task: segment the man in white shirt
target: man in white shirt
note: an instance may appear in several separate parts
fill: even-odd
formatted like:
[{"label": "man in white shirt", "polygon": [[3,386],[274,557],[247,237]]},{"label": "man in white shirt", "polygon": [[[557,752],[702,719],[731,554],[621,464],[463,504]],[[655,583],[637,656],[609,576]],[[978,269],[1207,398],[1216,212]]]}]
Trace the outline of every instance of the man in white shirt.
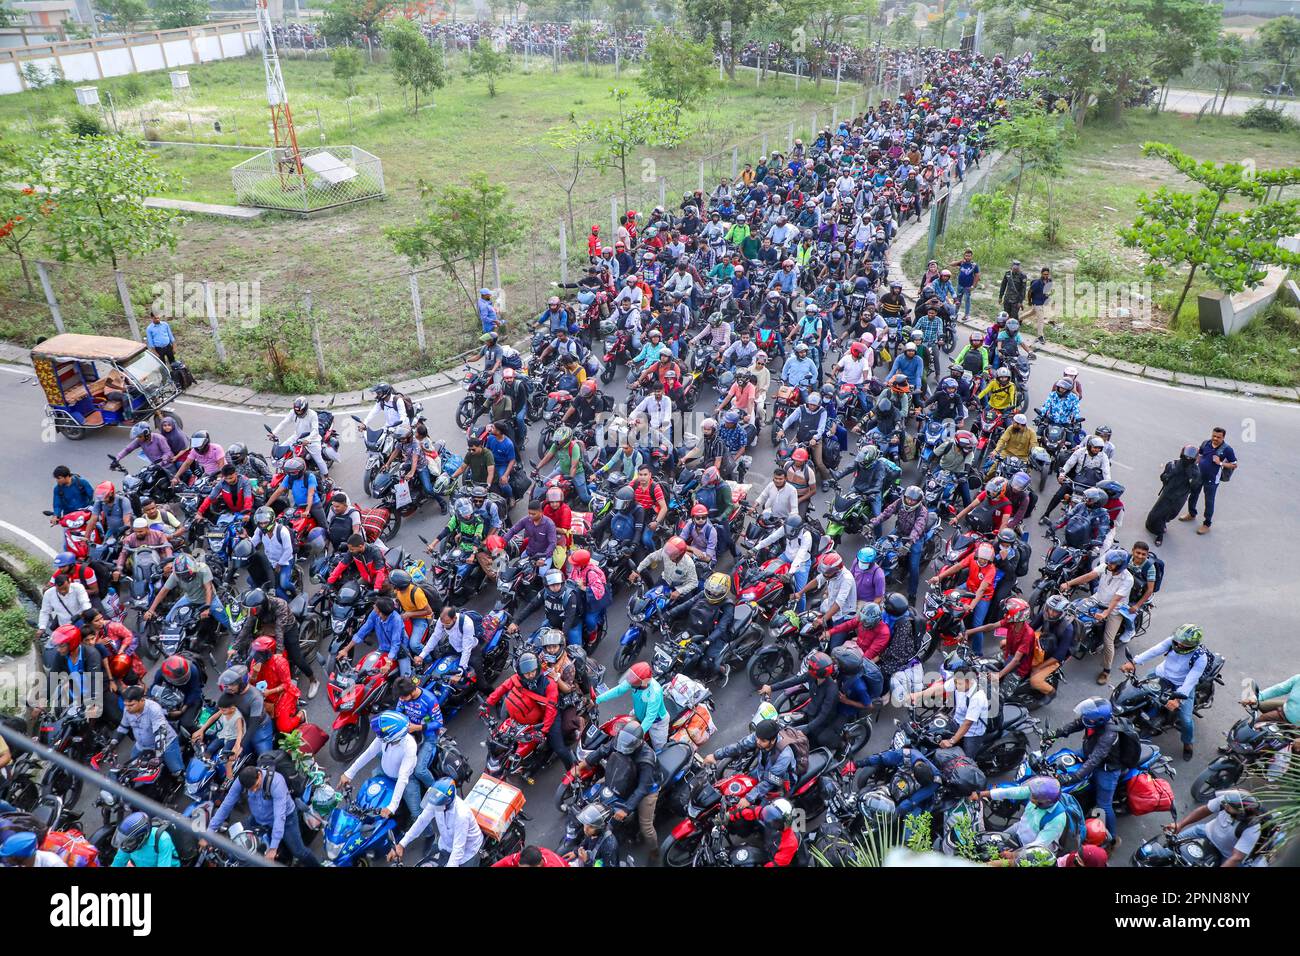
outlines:
[{"label": "man in white shirt", "polygon": [[74,582],[65,575],[59,574],[54,577],[54,586],[49,588],[44,592],[38,619],[38,632],[42,638],[58,627],[73,622],[90,610],[90,601],[84,586],[79,582]]},{"label": "man in white shirt", "polygon": [[299,396],[294,401],[291,409],[269,435],[276,441],[292,441],[302,439],[321,476],[328,473],[328,465],[324,456],[317,412],[309,407],[306,397]]},{"label": "man in white shirt", "polygon": [[451,778],[441,778],[428,790],[422,802],[422,809],[398,844],[389,852],[389,861],[403,859],[406,848],[426,831],[431,823],[437,826],[439,866],[460,868],[480,866],[479,855],[484,842],[484,837],[472,810],[458,794]]},{"label": "man in white shirt", "polygon": [[373,427],[375,421],[383,421],[382,427],[395,427],[399,425],[414,426],[407,414],[404,400],[386,383],[381,383],[374,388],[376,402],[358,427],[360,431]]},{"label": "man in white shirt", "polygon": [[651,393],[644,398],[630,414],[629,419],[634,420],[638,419],[648,424],[649,434],[648,439],[653,444],[670,447],[672,440],[672,418],[673,412],[671,400],[665,396],[662,384],[657,378],[652,385]]},{"label": "man in white shirt", "polygon": [[384,775],[396,781],[391,800],[380,812],[385,818],[393,816],[405,797],[408,810],[415,817],[421,810],[419,784],[412,779],[417,763],[418,744],[409,732],[409,722],[404,714],[397,711],[386,711],[377,718],[379,726],[377,735],[340,778],[340,789],[345,788],[370,761],[379,755],[380,761],[374,775]]},{"label": "man in white shirt", "polygon": [[840,556],[835,551],[829,551],[818,558],[816,574],[798,594],[819,588],[823,589],[822,601],[819,609],[822,616],[821,626],[829,627],[842,622],[856,613],[857,597],[856,582]]},{"label": "man in white shirt", "polygon": [[798,511],[798,499],[796,491],[788,481],[784,467],[779,465],[773,471],[772,478],[754,502],[754,511],[760,514],[767,510],[777,517],[783,519]]}]

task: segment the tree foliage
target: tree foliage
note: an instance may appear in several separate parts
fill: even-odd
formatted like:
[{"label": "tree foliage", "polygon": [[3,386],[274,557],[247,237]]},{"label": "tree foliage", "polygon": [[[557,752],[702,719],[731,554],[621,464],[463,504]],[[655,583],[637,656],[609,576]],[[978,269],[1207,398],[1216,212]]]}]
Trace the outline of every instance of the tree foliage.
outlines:
[{"label": "tree foliage", "polygon": [[430,46],[419,27],[411,20],[400,18],[387,22],[382,31],[383,43],[389,52],[391,65],[397,85],[413,91],[413,112],[418,113],[421,93],[429,93],[444,86],[446,81],[446,69],[441,50]]},{"label": "tree foliage", "polygon": [[175,29],[205,23],[209,18],[210,6],[207,0],[153,0],[154,15],[159,29]]},{"label": "tree foliage", "polygon": [[697,37],[710,39],[714,50],[722,55],[728,75],[734,80],[739,51],[747,30],[768,7],[768,0],[684,0],[683,9],[688,21],[694,25]]},{"label": "tree foliage", "polygon": [[[1172,315],[1178,316],[1197,271],[1203,271],[1223,294],[1235,294],[1264,280],[1268,265],[1300,266],[1300,256],[1277,245],[1278,241],[1300,231],[1300,199],[1265,201],[1272,186],[1292,186],[1300,182],[1300,168],[1258,171],[1238,163],[1199,162],[1169,145],[1149,141],[1142,146],[1143,155],[1163,158],[1173,169],[1202,187],[1195,192],[1180,192],[1161,187],[1153,194],[1138,198],[1139,215],[1132,227],[1118,231],[1125,245],[1141,249],[1149,258],[1147,272],[1156,278],[1166,275],[1170,267],[1187,267],[1187,277]],[[1234,198],[1254,202],[1244,208],[1229,207]]]},{"label": "tree foliage", "polygon": [[0,246],[19,260],[28,293],[35,294],[28,259],[28,242],[52,208],[49,198],[34,187],[40,182],[43,148],[28,147],[24,149],[11,146],[0,148],[0,166],[11,180],[11,184],[0,185]]},{"label": "tree foliage", "polygon": [[149,14],[149,8],[146,0],[96,0],[94,6],[104,14],[111,18],[113,25],[121,32],[132,32]]},{"label": "tree foliage", "polygon": [[994,127],[989,136],[990,141],[1013,155],[1019,163],[1016,186],[1010,216],[1014,219],[1024,175],[1027,170],[1037,168],[1054,175],[1062,169],[1064,149],[1068,141],[1061,114],[1047,112],[1039,106],[1028,101],[1017,101],[1009,117]]},{"label": "tree foliage", "polygon": [[469,51],[467,69],[465,74],[467,78],[482,76],[486,79],[490,98],[496,96],[498,80],[512,69],[512,59],[508,50],[504,49],[497,50],[488,38],[482,36]]},{"label": "tree foliage", "polygon": [[357,91],[357,79],[362,73],[364,69],[364,58],[360,51],[354,48],[345,46],[339,46],[330,51],[333,76],[344,83],[348,96],[354,96]]},{"label": "tree foliage", "polygon": [[391,0],[333,0],[324,6],[324,15],[321,21],[321,31],[330,44],[341,44],[349,42],[362,42],[366,39],[377,40],[380,36],[382,23],[392,6]]},{"label": "tree foliage", "polygon": [[713,54],[707,43],[697,43],[664,29],[659,29],[648,38],[639,84],[649,97],[673,104],[675,115],[679,116],[699,101],[713,84]]},{"label": "tree foliage", "polygon": [[419,189],[428,206],[425,217],[412,225],[386,229],[385,234],[397,253],[412,263],[436,262],[457,282],[472,309],[477,299],[477,289],[485,284],[487,270],[493,249],[504,251],[522,236],[522,226],[504,186],[491,184],[483,173],[474,173],[466,186],[447,184],[437,187],[420,180]]}]

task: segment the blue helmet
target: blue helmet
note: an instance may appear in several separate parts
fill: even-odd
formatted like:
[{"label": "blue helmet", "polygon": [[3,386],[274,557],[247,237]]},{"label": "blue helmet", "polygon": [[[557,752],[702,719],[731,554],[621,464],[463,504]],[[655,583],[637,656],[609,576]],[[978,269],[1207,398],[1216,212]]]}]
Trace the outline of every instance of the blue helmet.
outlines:
[{"label": "blue helmet", "polygon": [[1060,783],[1055,777],[1046,775],[1037,775],[1027,781],[1027,787],[1032,802],[1039,806],[1050,806],[1058,801],[1062,792]]},{"label": "blue helmet", "polygon": [[0,844],[0,859],[26,859],[34,856],[40,846],[36,833],[21,831],[19,832],[11,832]]},{"label": "blue helmet", "polygon": [[118,826],[112,837],[112,845],[129,853],[134,851],[142,846],[152,830],[151,818],[146,812],[138,811],[126,816]]},{"label": "blue helmet", "polygon": [[1092,697],[1086,699],[1076,706],[1074,712],[1082,721],[1086,727],[1093,728],[1102,726],[1109,721],[1113,713],[1111,702],[1103,697]]},{"label": "blue helmet", "polygon": [[451,804],[457,793],[456,785],[453,779],[449,777],[441,777],[428,790],[424,797],[425,804],[440,807],[445,807]]},{"label": "blue helmet", "polygon": [[409,722],[405,715],[395,710],[389,710],[381,713],[371,719],[371,729],[386,743],[392,744],[398,742],[408,734],[409,728]]},{"label": "blue helmet", "polygon": [[71,566],[76,563],[76,557],[72,552],[64,551],[56,555],[53,561],[54,568],[62,568]]},{"label": "blue helmet", "polygon": [[877,553],[875,549],[871,547],[862,547],[857,554],[857,560],[860,565],[864,566],[868,566],[874,563],[877,559]]},{"label": "blue helmet", "polygon": [[880,624],[883,618],[883,610],[879,604],[867,602],[858,607],[857,616],[859,621],[864,627],[873,628]]}]

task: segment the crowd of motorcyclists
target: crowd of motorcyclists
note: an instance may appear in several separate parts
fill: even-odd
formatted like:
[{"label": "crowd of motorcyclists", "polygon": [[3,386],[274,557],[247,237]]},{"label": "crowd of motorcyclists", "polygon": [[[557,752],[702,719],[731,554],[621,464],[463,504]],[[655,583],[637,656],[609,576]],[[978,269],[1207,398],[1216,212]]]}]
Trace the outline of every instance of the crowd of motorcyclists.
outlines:
[{"label": "crowd of motorcyclists", "polygon": [[[347,815],[373,853],[395,863],[455,866],[626,866],[636,843],[663,865],[810,865],[847,859],[869,829],[914,834],[924,813],[938,850],[999,865],[1104,866],[1118,846],[1117,815],[1172,808],[1156,736],[1176,726],[1187,760],[1224,659],[1194,622],[1132,656],[1125,647],[1150,627],[1165,566],[1151,545],[1122,533],[1125,488],[1111,476],[1112,430],[1084,428],[1081,376],[1069,369],[1036,409],[1027,396],[1033,349],[1011,298],[981,332],[960,333],[977,265],[929,269],[911,302],[888,261],[898,231],[981,158],[987,133],[1024,89],[1031,62],[933,50],[915,87],[667,209],[625,212],[617,236],[590,244],[591,264],[569,300],[557,295],[511,335],[492,311],[456,417],[464,438],[441,439],[419,405],[382,382],[366,417],[353,416],[366,452],[365,488],[348,493],[333,482],[341,422],[301,397],[269,435],[269,454],[184,428],[176,416],[137,426],[111,466],[144,459],[133,475],[97,484],[56,468],[51,520],[65,535],[38,621],[45,667],[66,677],[38,732],[43,740],[204,817],[199,836],[244,818],[260,853],[310,866],[352,859],[335,832]],[[148,815],[105,804],[98,833],[74,830],[80,788],[48,770],[33,789],[10,767],[0,807],[0,857],[13,866],[83,861],[148,867],[229,860],[203,838],[190,848]],[[1261,865],[1279,838],[1264,806],[1220,766],[1203,803],[1134,853],[1138,865],[1177,865],[1191,840],[1231,865]],[[565,769],[554,803],[567,825],[558,846],[529,845],[518,824],[497,827],[449,724],[462,708],[477,709],[487,728],[485,777],[494,786],[530,786],[553,759]],[[1056,698],[1064,667],[1098,653],[1097,688],[1066,725],[1047,729],[1027,712]],[[714,691],[747,678],[761,700],[744,735],[712,745]],[[1294,677],[1256,695],[1250,729],[1294,724],[1300,716],[1300,685]],[[327,745],[344,770],[332,779],[314,761],[327,738],[304,712],[323,685],[337,717]],[[393,543],[402,521],[441,525],[420,555]],[[887,710],[900,716],[887,747],[868,748],[872,727]],[[620,589],[629,594],[627,631],[605,633]],[[776,466],[751,472],[758,445],[771,442]],[[617,641],[609,682],[594,652]],[[1076,734],[1078,748],[1046,752]],[[1110,688],[1117,653],[1124,681]]]}]

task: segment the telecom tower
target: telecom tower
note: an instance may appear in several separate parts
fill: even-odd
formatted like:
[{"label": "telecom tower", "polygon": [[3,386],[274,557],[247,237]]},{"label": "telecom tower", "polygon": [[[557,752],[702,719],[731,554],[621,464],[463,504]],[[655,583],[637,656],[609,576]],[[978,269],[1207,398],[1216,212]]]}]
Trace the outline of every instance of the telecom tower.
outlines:
[{"label": "telecom tower", "polygon": [[260,31],[266,83],[266,94],[271,116],[271,126],[277,163],[282,173],[289,172],[299,177],[303,176],[302,160],[298,145],[287,94],[280,69],[271,20],[266,0],[257,0],[256,9]]}]

